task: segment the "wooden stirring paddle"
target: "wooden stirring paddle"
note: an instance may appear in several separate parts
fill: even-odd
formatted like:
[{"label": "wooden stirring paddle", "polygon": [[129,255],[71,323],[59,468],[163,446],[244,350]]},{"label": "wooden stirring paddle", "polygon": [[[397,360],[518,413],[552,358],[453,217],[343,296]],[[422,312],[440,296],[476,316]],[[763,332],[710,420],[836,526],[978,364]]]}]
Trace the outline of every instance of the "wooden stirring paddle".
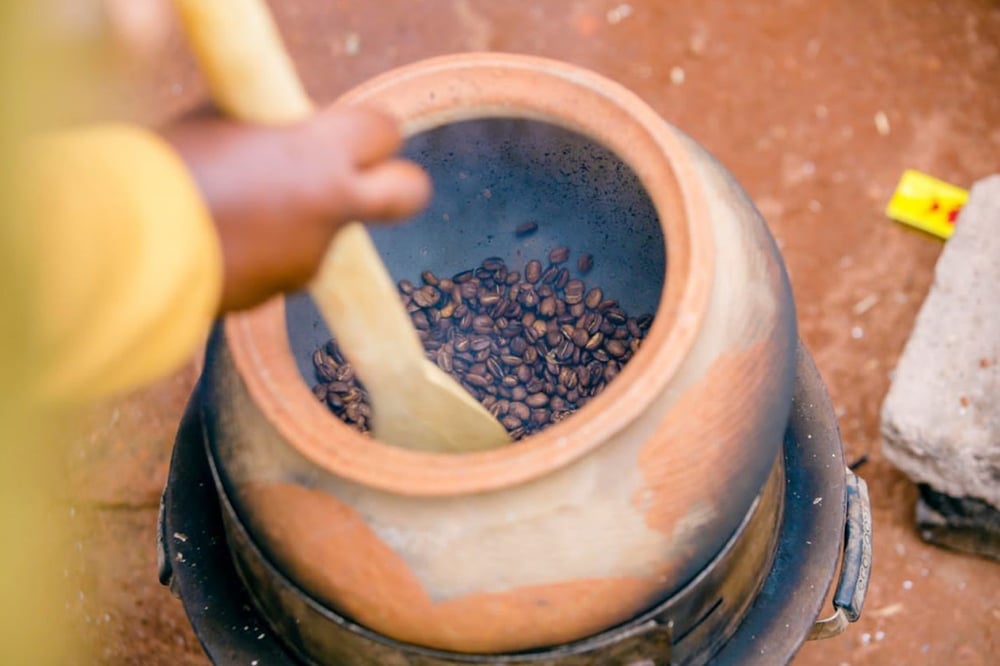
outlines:
[{"label": "wooden stirring paddle", "polygon": [[[379,440],[399,447],[440,452],[462,452],[493,448],[511,441],[505,429],[487,410],[446,373],[425,358],[421,342],[365,227],[357,221],[342,228],[336,235],[309,290],[345,356],[369,392],[372,409],[372,431]],[[185,32],[218,107],[235,118],[260,123],[287,123],[307,118],[314,108],[300,83],[264,0],[174,0]]]}]

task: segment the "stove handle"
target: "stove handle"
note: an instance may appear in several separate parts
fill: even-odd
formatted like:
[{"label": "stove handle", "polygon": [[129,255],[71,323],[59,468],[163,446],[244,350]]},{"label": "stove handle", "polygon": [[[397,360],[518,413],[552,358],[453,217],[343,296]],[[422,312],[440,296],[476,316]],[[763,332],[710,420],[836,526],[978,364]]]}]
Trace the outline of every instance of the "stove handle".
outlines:
[{"label": "stove handle", "polygon": [[847,507],[845,529],[844,549],[840,575],[833,600],[835,612],[832,616],[816,621],[807,640],[826,639],[840,634],[852,623],[858,620],[861,614],[869,583],[872,561],[872,529],[870,499],[866,482],[848,469],[846,475]]}]

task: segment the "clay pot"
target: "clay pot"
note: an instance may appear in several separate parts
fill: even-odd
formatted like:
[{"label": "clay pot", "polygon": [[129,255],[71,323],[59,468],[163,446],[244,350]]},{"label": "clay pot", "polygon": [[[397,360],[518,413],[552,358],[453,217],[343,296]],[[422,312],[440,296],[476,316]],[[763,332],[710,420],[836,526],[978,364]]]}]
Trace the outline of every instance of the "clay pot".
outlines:
[{"label": "clay pot", "polygon": [[[304,378],[302,336],[319,342],[329,335],[318,321],[303,322],[303,297],[275,300],[253,311],[228,318],[210,345],[205,377],[210,407],[207,422],[215,461],[226,490],[247,527],[269,558],[314,598],[370,629],[408,643],[480,654],[571,642],[625,621],[678,589],[711,560],[745,517],[777,464],[791,400],[797,339],[793,303],[782,261],[763,220],[723,166],[629,91],[593,73],[561,63],[524,56],[477,54],[430,59],[377,77],[343,96],[343,104],[374,104],[395,114],[416,142],[438,130],[492,122],[561,127],[571,145],[558,160],[591,159],[598,152],[618,163],[606,171],[624,184],[599,194],[601,201],[624,195],[633,179],[657,236],[635,229],[642,202],[602,221],[604,247],[590,247],[597,260],[624,251],[633,261],[610,260],[623,301],[647,288],[656,319],[643,347],[602,394],[567,420],[508,448],[462,455],[428,454],[387,446],[349,429],[316,400]],[[436,231],[417,243],[422,223],[377,232],[399,259],[386,264],[413,280],[422,260],[469,268],[492,252],[455,256]],[[590,233],[578,210],[563,221],[552,208],[543,222],[572,242]],[[459,153],[490,143],[488,131],[450,145]],[[421,148],[428,155],[448,142],[446,132]],[[515,181],[503,149],[490,154]],[[438,196],[447,198],[453,184],[437,176]],[[406,240],[392,248],[393,233]]]}]

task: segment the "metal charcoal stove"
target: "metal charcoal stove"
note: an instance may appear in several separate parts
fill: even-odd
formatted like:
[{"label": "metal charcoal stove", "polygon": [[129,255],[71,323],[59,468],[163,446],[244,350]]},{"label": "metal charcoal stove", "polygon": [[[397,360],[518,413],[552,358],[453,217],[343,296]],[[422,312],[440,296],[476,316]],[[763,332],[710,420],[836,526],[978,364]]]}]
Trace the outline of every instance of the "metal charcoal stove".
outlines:
[{"label": "metal charcoal stove", "polygon": [[[725,642],[699,628],[720,625],[706,620],[725,609],[726,563],[739,556],[739,536],[748,526],[743,524],[721,553],[677,594],[629,622],[582,641],[518,654],[478,655],[443,652],[401,643],[373,632],[322,606],[277,570],[256,547],[221,488],[211,457],[202,417],[206,405],[201,387],[193,394],[179,430],[161,506],[159,542],[160,578],[179,597],[208,656],[217,664],[316,664],[302,654],[300,638],[304,633],[325,633],[334,664],[357,665],[441,666],[463,664],[531,664],[535,666],[659,666],[700,663],[772,666],[789,662],[805,640],[835,637],[860,616],[871,567],[871,518],[866,484],[845,467],[835,416],[821,379],[809,355],[800,347],[793,407],[784,440],[784,508],[780,517],[779,535],[771,566],[751,604],[739,617],[726,618],[738,627]],[[839,563],[831,617],[817,621]],[[277,615],[270,611],[277,606],[299,609],[293,615]],[[678,611],[698,608],[700,613],[678,622]],[[261,580],[262,575],[270,583],[265,587],[244,585],[244,580]]]}]

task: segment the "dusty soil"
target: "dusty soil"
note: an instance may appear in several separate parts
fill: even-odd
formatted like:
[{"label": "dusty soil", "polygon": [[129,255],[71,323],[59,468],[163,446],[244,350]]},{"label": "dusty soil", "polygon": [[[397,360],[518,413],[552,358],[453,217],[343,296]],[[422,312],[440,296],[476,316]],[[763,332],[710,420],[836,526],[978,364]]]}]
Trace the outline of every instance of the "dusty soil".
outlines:
[{"label": "dusty soil", "polygon": [[[874,574],[864,617],[841,637],[804,646],[796,665],[989,664],[1000,651],[1000,571],[996,564],[923,545],[912,527],[915,487],[880,458],[877,415],[894,367],[928,287],[941,242],[888,221],[881,212],[903,168],[915,167],[962,186],[1000,170],[1000,4],[986,0],[837,2],[833,0],[630,2],[495,2],[459,0],[425,3],[298,0],[272,3],[292,53],[313,96],[320,102],[385,69],[435,54],[484,49],[540,54],[587,66],[635,90],[669,120],[711,149],[745,186],[771,225],[792,276],[803,340],[814,355],[836,405],[848,458],[870,456],[860,472],[871,488],[875,528]],[[177,602],[156,581],[154,542],[155,501],[164,477],[172,435],[196,372],[190,367],[168,381],[94,411],[74,446],[73,506],[87,535],[80,540],[73,613],[104,664],[197,664],[205,660]],[[151,78],[136,85],[134,115],[152,123],[167,119],[203,101],[203,88],[180,45]],[[873,118],[881,112],[889,122],[880,133]]]}]

